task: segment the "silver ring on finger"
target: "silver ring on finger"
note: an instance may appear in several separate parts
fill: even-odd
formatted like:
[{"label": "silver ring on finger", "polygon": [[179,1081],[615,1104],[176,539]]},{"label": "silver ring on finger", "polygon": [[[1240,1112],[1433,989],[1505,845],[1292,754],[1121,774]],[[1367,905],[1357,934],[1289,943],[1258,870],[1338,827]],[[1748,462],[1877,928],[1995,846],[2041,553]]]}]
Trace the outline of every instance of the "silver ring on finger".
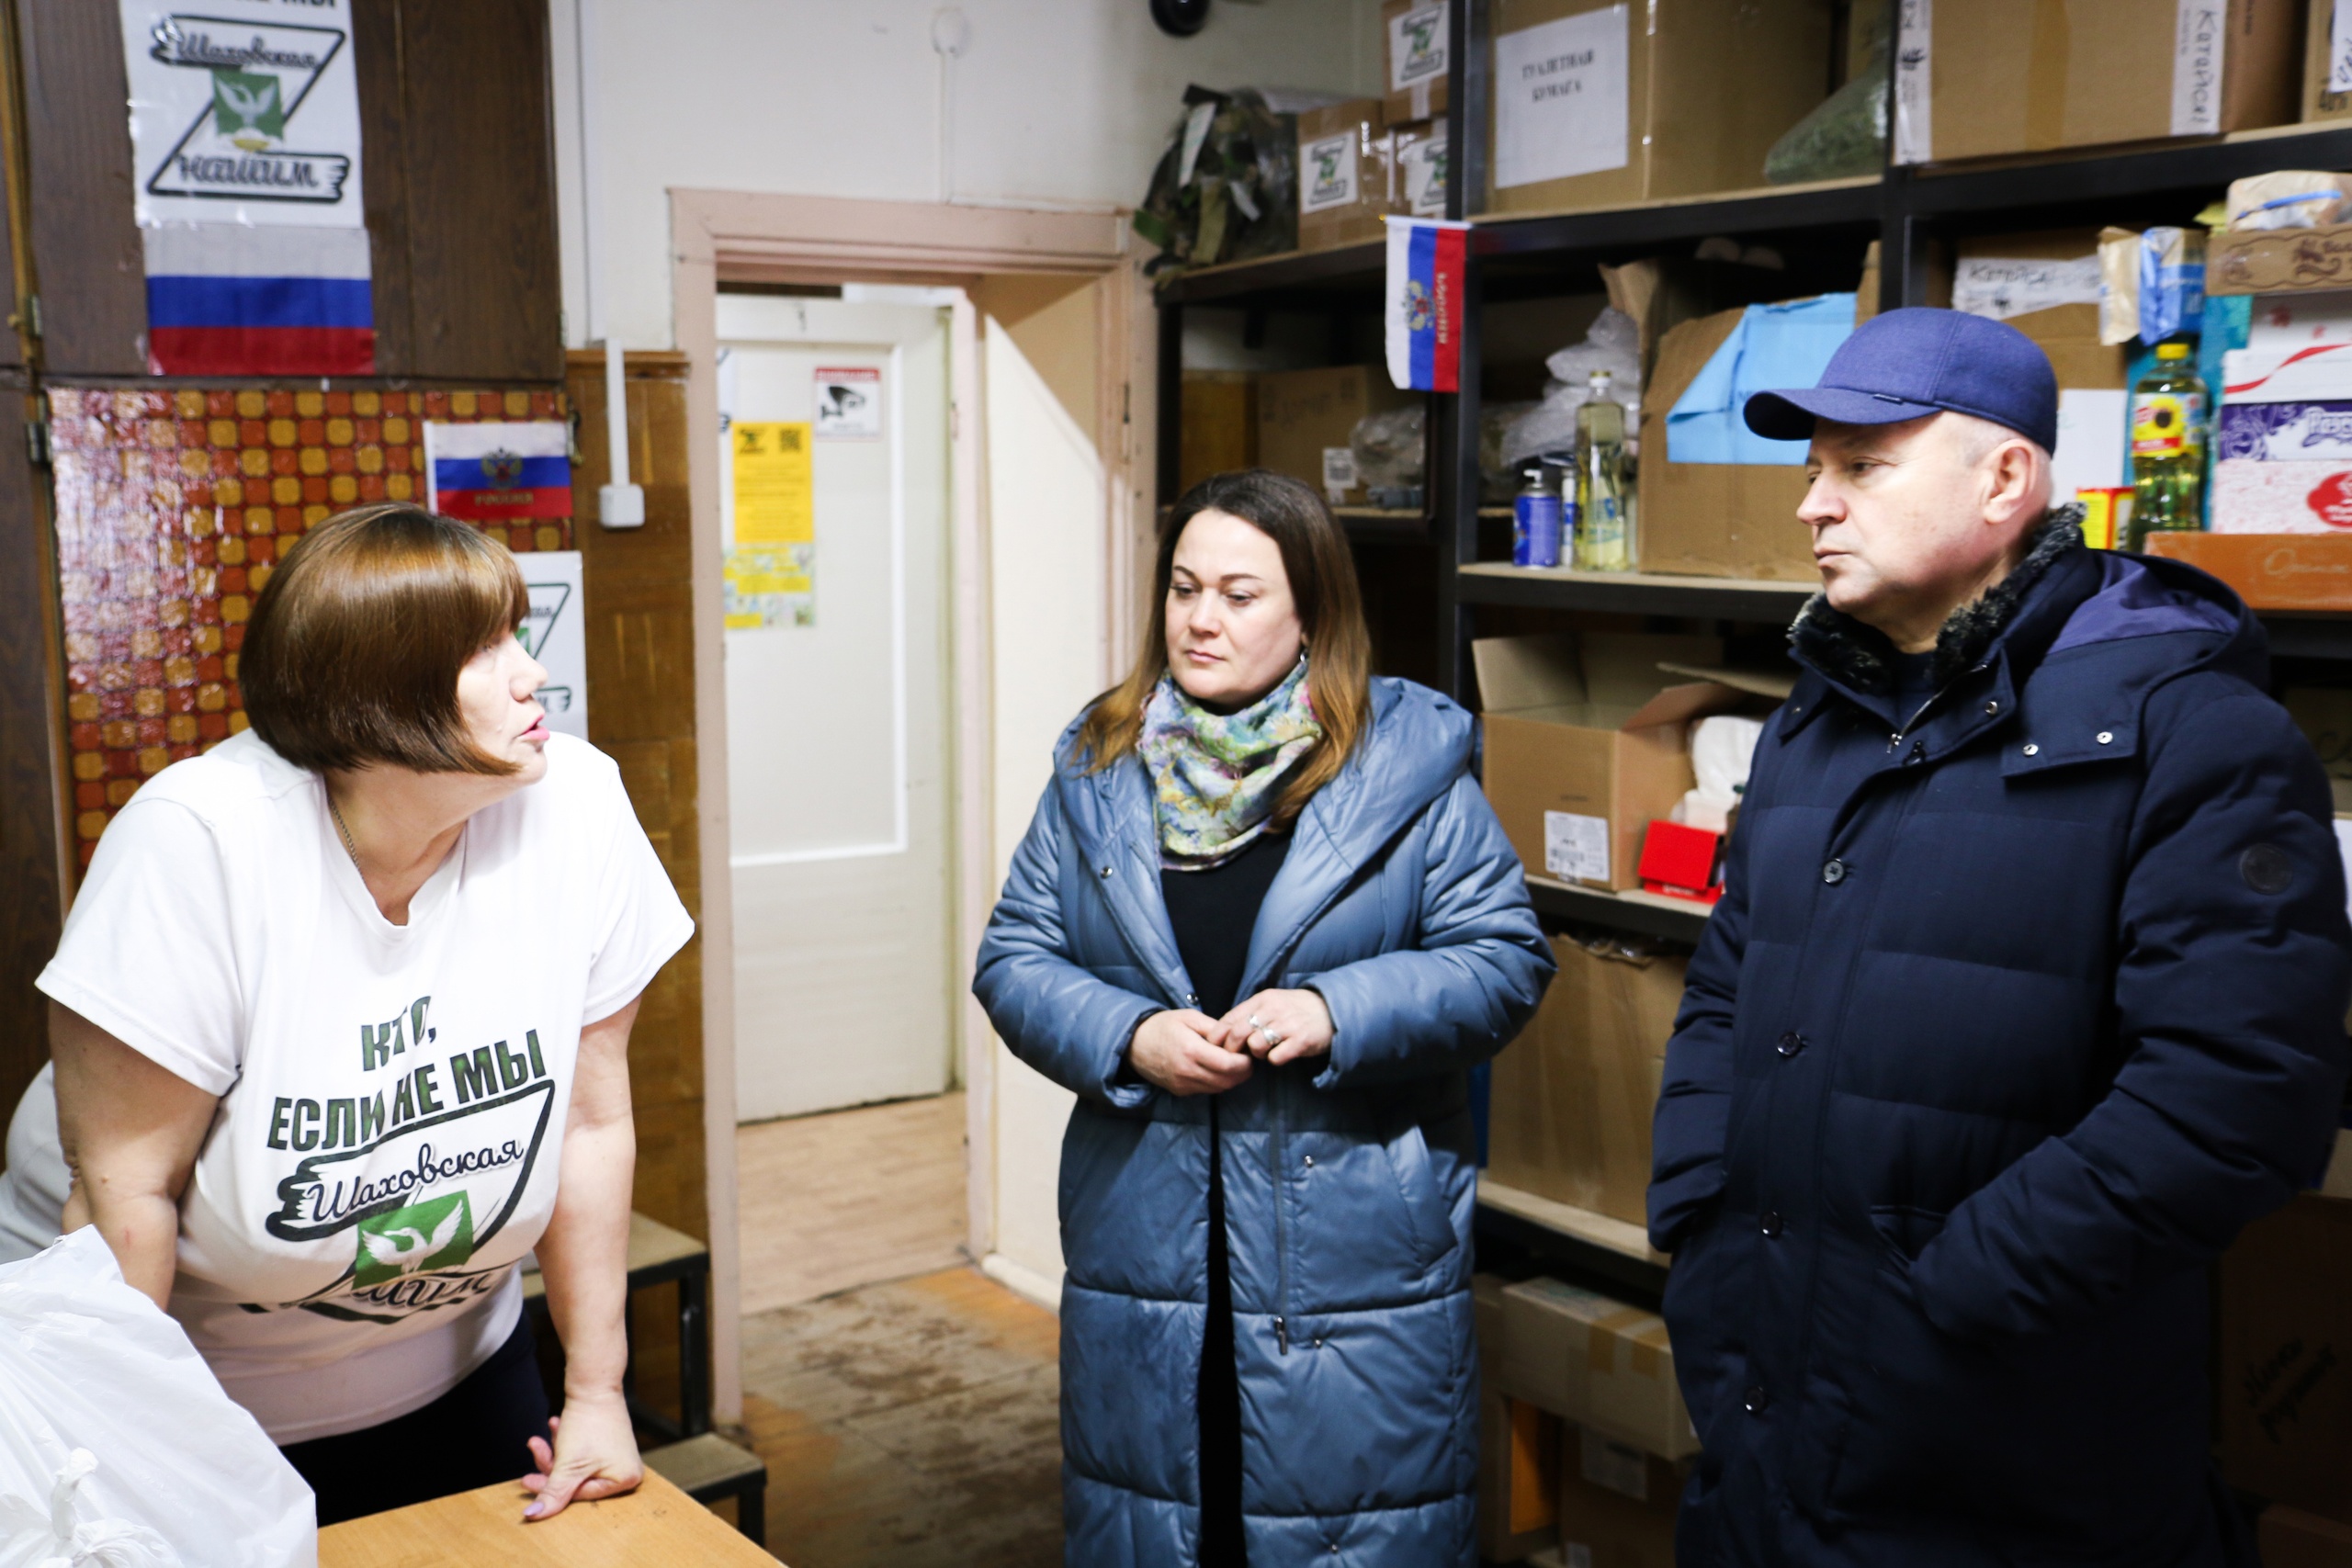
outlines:
[{"label": "silver ring on finger", "polygon": [[1283,1036],[1277,1032],[1270,1029],[1262,1031],[1270,1048],[1276,1047],[1282,1043]]}]

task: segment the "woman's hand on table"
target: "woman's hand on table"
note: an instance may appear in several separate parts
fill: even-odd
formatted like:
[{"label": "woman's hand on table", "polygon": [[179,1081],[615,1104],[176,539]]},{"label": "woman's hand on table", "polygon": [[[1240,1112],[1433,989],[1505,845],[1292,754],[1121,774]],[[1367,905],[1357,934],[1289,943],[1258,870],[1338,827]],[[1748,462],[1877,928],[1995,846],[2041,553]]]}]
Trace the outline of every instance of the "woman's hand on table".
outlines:
[{"label": "woman's hand on table", "polygon": [[1324,998],[1312,989],[1265,989],[1238,1003],[1221,1021],[1234,1045],[1274,1066],[1329,1053],[1336,1029]]},{"label": "woman's hand on table", "polygon": [[534,1436],[528,1443],[537,1471],[520,1479],[524,1487],[538,1495],[524,1513],[526,1521],[551,1517],[573,1501],[595,1501],[633,1491],[643,1479],[643,1470],[624,1396],[616,1391],[601,1396],[568,1395],[564,1415],[549,1419],[553,1444]]},{"label": "woman's hand on table", "polygon": [[1177,1096],[1223,1092],[1247,1080],[1252,1070],[1251,1058],[1227,1043],[1227,1026],[1195,1010],[1169,1010],[1150,1015],[1137,1027],[1126,1052],[1134,1070],[1151,1084]]}]

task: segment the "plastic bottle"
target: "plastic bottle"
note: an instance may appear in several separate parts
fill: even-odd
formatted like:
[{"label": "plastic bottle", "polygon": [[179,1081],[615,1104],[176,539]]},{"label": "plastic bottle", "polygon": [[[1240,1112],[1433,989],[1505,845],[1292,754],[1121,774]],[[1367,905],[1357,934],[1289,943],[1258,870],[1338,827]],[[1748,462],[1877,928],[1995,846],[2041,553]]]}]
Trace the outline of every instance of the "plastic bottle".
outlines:
[{"label": "plastic bottle", "polygon": [[1512,564],[1524,567],[1558,567],[1561,563],[1563,534],[1563,503],[1561,494],[1546,480],[1546,469],[1540,464],[1523,469],[1525,482],[1514,500],[1513,543]]},{"label": "plastic bottle", "polygon": [[2201,529],[2206,447],[2205,430],[2206,388],[2196,373],[2188,343],[2159,343],[2154,362],[2133,389],[2132,414],[2132,450],[2133,497],[2125,548],[2143,550],[2149,532]]},{"label": "plastic bottle", "polygon": [[1623,407],[1611,398],[1611,372],[1597,368],[1590,373],[1589,399],[1577,412],[1576,564],[1584,570],[1629,571],[1635,568],[1635,553],[1625,484],[1626,425]]}]

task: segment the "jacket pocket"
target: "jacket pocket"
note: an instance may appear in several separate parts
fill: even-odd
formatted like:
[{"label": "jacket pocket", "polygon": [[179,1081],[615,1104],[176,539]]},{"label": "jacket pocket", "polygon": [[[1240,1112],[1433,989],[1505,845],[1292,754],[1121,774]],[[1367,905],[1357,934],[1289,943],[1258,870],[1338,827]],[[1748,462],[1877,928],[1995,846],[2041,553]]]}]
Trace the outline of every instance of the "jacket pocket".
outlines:
[{"label": "jacket pocket", "polygon": [[1398,1185],[1417,1264],[1425,1272],[1456,1245],[1450,1207],[1438,1182],[1423,1128],[1416,1122],[1383,1145]]}]

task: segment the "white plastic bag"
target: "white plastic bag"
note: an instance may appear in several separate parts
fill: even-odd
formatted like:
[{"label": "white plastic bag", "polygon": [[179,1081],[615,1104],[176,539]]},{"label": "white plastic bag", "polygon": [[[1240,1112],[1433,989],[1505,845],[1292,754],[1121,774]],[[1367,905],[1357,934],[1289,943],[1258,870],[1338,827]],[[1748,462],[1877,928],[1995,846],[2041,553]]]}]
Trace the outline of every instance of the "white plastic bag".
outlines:
[{"label": "white plastic bag", "polygon": [[1506,465],[1514,468],[1535,456],[1570,452],[1576,445],[1577,412],[1589,399],[1590,371],[1606,368],[1611,372],[1611,396],[1626,409],[1629,437],[1637,433],[1640,405],[1639,330],[1632,318],[1612,306],[1600,311],[1583,342],[1554,352],[1545,362],[1552,378],[1542,402],[1511,423],[1504,437],[1502,454]]},{"label": "white plastic bag", "polygon": [[317,1535],[313,1495],[250,1415],[229,1399],[178,1324],[123,1280],[113,1255],[95,1227],[84,1226],[30,1258],[0,1268],[0,1568],[315,1568]]},{"label": "white plastic bag", "polygon": [[96,1469],[96,1460],[86,1449],[75,1449],[54,1481],[46,1513],[18,1496],[0,1497],[0,1568],[183,1568],[182,1560],[156,1532],[145,1526],[118,1519],[82,1523],[75,1495],[81,1483]]},{"label": "white plastic bag", "polygon": [[1714,716],[1701,719],[1692,730],[1690,752],[1697,786],[1687,793],[1669,814],[1669,820],[1717,833],[1727,831],[1729,817],[1747,782],[1755,749],[1763,729],[1760,720],[1736,716]]}]

